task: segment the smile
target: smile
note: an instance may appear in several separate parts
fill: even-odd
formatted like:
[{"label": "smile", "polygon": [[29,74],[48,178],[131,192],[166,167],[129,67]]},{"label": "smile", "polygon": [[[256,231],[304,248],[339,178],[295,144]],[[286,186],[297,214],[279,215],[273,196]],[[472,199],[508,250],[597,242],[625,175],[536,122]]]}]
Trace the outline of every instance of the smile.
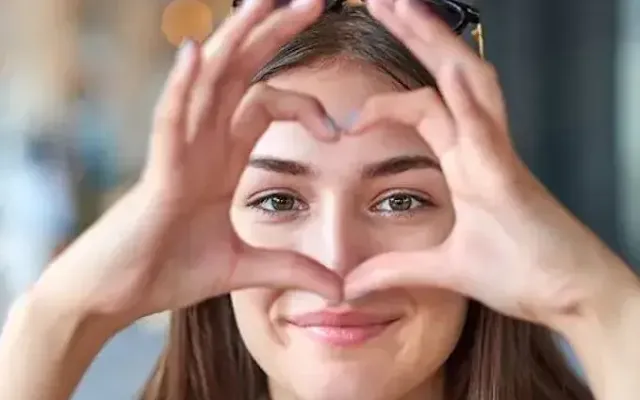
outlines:
[{"label": "smile", "polygon": [[300,329],[310,338],[321,343],[334,346],[345,347],[361,345],[374,338],[379,336],[391,325],[400,318],[396,317],[351,312],[345,313],[339,313],[321,312],[302,315],[288,320],[289,324]]}]

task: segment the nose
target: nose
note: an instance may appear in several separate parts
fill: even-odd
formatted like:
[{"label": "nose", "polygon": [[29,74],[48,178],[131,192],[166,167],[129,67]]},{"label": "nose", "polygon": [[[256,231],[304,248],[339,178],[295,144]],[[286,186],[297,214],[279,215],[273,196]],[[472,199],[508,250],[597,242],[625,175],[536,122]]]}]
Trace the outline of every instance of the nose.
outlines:
[{"label": "nose", "polygon": [[305,239],[303,253],[324,265],[335,272],[340,276],[344,277],[354,268],[372,255],[371,243],[366,226],[359,217],[357,212],[351,209],[346,201],[340,200],[337,196],[325,201],[307,228],[312,231],[304,235]]}]

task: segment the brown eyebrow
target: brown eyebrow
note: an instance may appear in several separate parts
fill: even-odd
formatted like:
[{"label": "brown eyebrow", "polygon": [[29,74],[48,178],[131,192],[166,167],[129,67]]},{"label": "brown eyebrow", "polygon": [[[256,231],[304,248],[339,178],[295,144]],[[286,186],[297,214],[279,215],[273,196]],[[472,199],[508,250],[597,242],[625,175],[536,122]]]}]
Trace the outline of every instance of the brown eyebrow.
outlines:
[{"label": "brown eyebrow", "polygon": [[[415,169],[432,169],[441,170],[440,166],[437,161],[432,158],[425,156],[416,155],[412,156],[400,156],[373,163],[365,166],[362,170],[362,177],[366,179],[371,179],[398,174]],[[309,176],[317,174],[309,165],[297,161],[268,157],[256,157],[249,160],[249,166],[267,171],[294,176]]]},{"label": "brown eyebrow", "polygon": [[388,176],[398,174],[415,169],[434,169],[441,171],[440,165],[435,159],[425,156],[416,155],[414,156],[403,156],[395,157],[366,166],[361,173],[364,178],[370,179]]},{"label": "brown eyebrow", "polygon": [[311,168],[307,165],[296,161],[264,157],[259,157],[250,159],[249,166],[267,171],[295,176],[308,176],[313,174]]}]

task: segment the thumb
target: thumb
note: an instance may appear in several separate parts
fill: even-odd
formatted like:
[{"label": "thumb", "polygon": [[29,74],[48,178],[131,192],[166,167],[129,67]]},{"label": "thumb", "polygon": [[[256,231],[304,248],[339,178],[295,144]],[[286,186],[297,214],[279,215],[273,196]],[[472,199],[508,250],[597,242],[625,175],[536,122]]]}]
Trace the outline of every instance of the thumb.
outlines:
[{"label": "thumb", "polygon": [[246,247],[239,256],[236,267],[230,282],[231,290],[235,290],[252,287],[267,287],[283,289],[296,289],[314,292],[332,301],[342,301],[342,279],[328,268],[309,258],[295,252],[275,250],[268,250]]},{"label": "thumb", "polygon": [[460,281],[456,276],[456,272],[451,263],[447,261],[446,255],[440,250],[432,251],[400,252],[386,253],[372,258],[364,262],[354,269],[345,279],[344,295],[346,299],[353,299],[361,297],[370,292],[400,287],[432,287],[461,292]]}]

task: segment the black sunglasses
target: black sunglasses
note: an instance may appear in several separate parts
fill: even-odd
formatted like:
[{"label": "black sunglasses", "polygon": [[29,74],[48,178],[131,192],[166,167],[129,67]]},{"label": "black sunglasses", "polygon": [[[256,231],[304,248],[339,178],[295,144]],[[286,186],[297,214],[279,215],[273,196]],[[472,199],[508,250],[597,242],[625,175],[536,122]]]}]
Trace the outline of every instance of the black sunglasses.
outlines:
[{"label": "black sunglasses", "polygon": [[[419,0],[451,27],[454,32],[459,35],[463,33],[469,26],[475,26],[472,33],[478,44],[480,56],[484,57],[484,38],[479,9],[457,0]],[[348,5],[363,5],[367,0],[325,0],[326,4],[325,10],[330,11],[340,7],[346,3]],[[276,0],[279,5],[283,6],[289,3],[291,0]],[[233,7],[236,8],[241,4],[243,0],[233,0]]]}]

